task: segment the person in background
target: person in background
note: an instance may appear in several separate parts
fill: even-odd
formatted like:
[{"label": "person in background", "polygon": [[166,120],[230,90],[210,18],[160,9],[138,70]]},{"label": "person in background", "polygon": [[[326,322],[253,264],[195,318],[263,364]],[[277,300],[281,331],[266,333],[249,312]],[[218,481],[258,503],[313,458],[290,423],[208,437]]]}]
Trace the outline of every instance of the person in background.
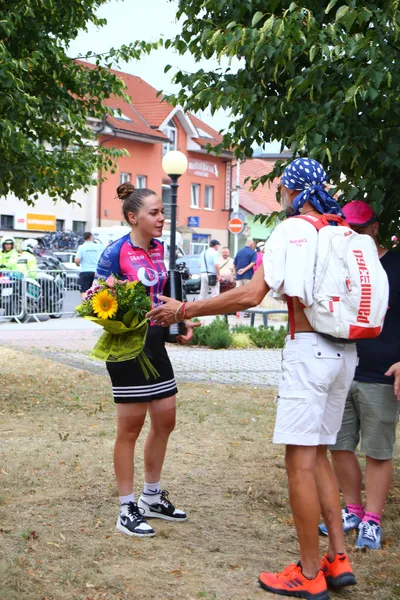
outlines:
[{"label": "person in background", "polygon": [[[392,480],[392,460],[400,411],[400,404],[394,388],[396,384],[392,374],[398,371],[392,367],[399,356],[400,322],[400,255],[381,246],[378,240],[379,223],[376,215],[371,206],[362,201],[355,200],[345,205],[342,210],[350,226],[359,233],[371,236],[375,242],[379,257],[388,277],[390,290],[389,307],[381,334],[377,338],[360,340],[356,343],[359,360],[347,398],[341,427],[335,444],[329,447],[333,465],[346,505],[342,512],[343,529],[345,533],[355,529],[358,533],[356,548],[375,550],[381,548],[381,517]],[[361,438],[360,450],[366,455],[365,480],[366,503],[364,508],[362,500],[362,471],[355,452]],[[325,525],[320,525],[319,529],[322,534],[329,535]]]},{"label": "person in background", "polygon": [[256,263],[254,267],[254,272],[258,271],[257,270],[261,265],[263,261],[263,254],[265,243],[261,242],[257,244],[256,249],[257,254],[256,257]]},{"label": "person in background", "polygon": [[[255,242],[250,238],[246,243],[245,247],[238,251],[235,257],[234,262],[236,273],[236,284],[238,287],[249,283],[254,274],[254,267],[257,261],[257,254],[255,251]],[[249,313],[245,312],[243,316],[250,317]],[[237,317],[240,317],[240,312],[237,312]]]},{"label": "person in background", "polygon": [[[210,247],[202,252],[200,255],[201,283],[199,299],[207,299],[209,288],[211,289],[211,297],[218,296],[219,292],[219,281],[218,281],[220,273],[219,262],[219,252],[220,242],[214,239],[210,241]],[[209,276],[214,276],[215,284],[211,285],[209,282]]]},{"label": "person in background", "polygon": [[7,270],[12,269],[14,264],[18,261],[18,253],[15,247],[15,241],[14,237],[10,235],[7,235],[2,238],[1,242],[0,261],[0,267]]},{"label": "person in background", "polygon": [[23,273],[28,277],[36,279],[38,278],[37,270],[38,270],[36,257],[34,253],[35,249],[38,245],[38,241],[36,239],[30,238],[23,241],[21,245],[21,253],[18,258],[17,262],[12,264],[12,269],[19,272]]},{"label": "person in background", "polygon": [[246,243],[244,248],[240,249],[235,256],[234,263],[236,271],[236,276],[237,286],[248,284],[254,274],[254,266],[256,265],[257,259],[255,248],[255,242],[250,238]]},{"label": "person in background", "polygon": [[221,251],[221,256],[218,263],[219,269],[219,275],[222,277],[232,278],[235,276],[235,272],[234,259],[230,255],[230,251],[228,247],[223,247]]},{"label": "person in background", "polygon": [[223,247],[221,251],[221,257],[219,263],[219,271],[220,277],[219,281],[220,287],[220,293],[227,291],[236,287],[235,278],[235,272],[234,259],[230,255],[230,251],[228,247]]},{"label": "person in background", "polygon": [[77,266],[80,266],[81,271],[80,274],[80,283],[82,300],[84,300],[86,292],[91,288],[94,280],[98,260],[104,248],[101,244],[94,243],[92,233],[86,231],[83,236],[84,242],[80,247],[79,245],[74,261]]}]

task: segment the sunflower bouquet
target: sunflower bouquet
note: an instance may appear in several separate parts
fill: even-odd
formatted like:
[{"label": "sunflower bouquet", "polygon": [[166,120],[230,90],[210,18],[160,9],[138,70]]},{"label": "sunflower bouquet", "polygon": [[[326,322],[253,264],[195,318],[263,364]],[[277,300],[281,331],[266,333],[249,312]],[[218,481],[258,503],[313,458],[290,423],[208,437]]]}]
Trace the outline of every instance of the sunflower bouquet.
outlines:
[{"label": "sunflower bouquet", "polygon": [[77,314],[102,326],[105,331],[96,344],[90,355],[90,357],[111,362],[121,362],[137,358],[147,379],[151,376],[155,377],[159,375],[144,352],[144,348],[148,327],[148,320],[145,315],[151,308],[151,301],[144,286],[140,282],[123,280],[112,275],[105,279],[99,278],[93,287],[87,291],[83,303],[76,308]]}]

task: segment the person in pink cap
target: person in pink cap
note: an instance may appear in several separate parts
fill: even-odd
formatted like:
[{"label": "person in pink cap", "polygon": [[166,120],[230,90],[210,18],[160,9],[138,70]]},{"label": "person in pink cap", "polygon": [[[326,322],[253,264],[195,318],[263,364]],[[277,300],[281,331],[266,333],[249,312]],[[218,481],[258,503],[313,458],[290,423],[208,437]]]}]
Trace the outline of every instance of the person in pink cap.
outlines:
[{"label": "person in pink cap", "polygon": [[[374,239],[379,257],[388,277],[390,290],[389,307],[381,334],[376,339],[362,339],[356,343],[359,361],[347,398],[341,427],[335,444],[329,447],[335,472],[347,506],[341,512],[344,532],[357,531],[356,548],[375,550],[381,548],[381,518],[392,478],[392,458],[400,409],[399,376],[396,363],[399,358],[400,320],[400,255],[383,247],[378,240],[379,225],[377,216],[368,203],[356,200],[344,205],[343,212],[353,230],[370,236]],[[366,455],[365,482],[366,502],[364,507],[362,500],[362,471],[355,452],[361,438],[360,450]],[[326,525],[319,525],[320,533],[328,535]],[[397,374],[397,390],[395,379]]]}]

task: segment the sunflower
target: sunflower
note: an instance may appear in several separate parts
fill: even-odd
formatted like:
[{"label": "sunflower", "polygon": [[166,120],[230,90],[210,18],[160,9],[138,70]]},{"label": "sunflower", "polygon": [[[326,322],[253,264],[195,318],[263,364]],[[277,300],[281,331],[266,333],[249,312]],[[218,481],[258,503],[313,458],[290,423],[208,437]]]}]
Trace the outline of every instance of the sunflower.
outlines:
[{"label": "sunflower", "polygon": [[110,294],[107,290],[102,290],[95,295],[92,300],[92,307],[94,312],[99,318],[106,319],[111,319],[116,313],[118,309],[118,303],[115,297]]}]

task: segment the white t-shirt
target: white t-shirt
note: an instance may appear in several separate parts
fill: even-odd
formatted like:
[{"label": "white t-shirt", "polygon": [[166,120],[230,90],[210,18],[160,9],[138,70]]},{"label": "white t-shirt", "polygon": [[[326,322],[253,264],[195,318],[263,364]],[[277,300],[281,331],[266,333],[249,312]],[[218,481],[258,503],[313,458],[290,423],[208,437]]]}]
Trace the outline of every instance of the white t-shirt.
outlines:
[{"label": "white t-shirt", "polygon": [[230,277],[233,275],[234,267],[234,260],[231,256],[225,259],[221,257],[219,260],[218,264],[220,268],[220,275],[226,277]]},{"label": "white t-shirt", "polygon": [[212,247],[211,247],[202,252],[200,256],[200,267],[202,274],[207,272],[211,274],[216,274],[215,266],[218,262],[220,257],[219,253]]},{"label": "white t-shirt", "polygon": [[267,284],[282,300],[285,295],[292,297],[298,297],[303,304],[307,306],[311,305],[313,301],[314,278],[317,255],[317,231],[313,225],[304,220],[295,218],[290,218],[277,226],[265,244],[263,261],[264,277]]}]

